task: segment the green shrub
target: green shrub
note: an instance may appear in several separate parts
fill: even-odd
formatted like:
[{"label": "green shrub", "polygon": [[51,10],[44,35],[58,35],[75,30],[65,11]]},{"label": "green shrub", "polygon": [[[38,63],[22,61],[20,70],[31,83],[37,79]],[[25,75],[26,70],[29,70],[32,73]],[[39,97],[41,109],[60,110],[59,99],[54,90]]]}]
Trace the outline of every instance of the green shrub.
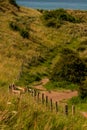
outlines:
[{"label": "green shrub", "polygon": [[17,7],[18,9],[19,7],[16,2],[16,0],[9,0],[9,3]]},{"label": "green shrub", "polygon": [[60,58],[56,64],[54,66],[52,70],[51,76],[51,80],[58,81],[65,80],[70,82],[79,84],[80,83],[85,79],[86,73],[86,66],[82,59],[73,51],[67,48],[62,50],[62,54]]},{"label": "green shrub", "polygon": [[25,29],[20,29],[20,33],[23,38],[29,38],[29,34],[27,30]]},{"label": "green shrub", "polygon": [[83,103],[87,103],[87,99],[85,98],[83,99],[79,96],[75,97],[72,97],[69,101],[70,104],[75,104],[75,105]]},{"label": "green shrub", "polygon": [[59,21],[55,21],[55,19],[53,18],[51,19],[50,19],[44,24],[49,27],[54,27],[58,28],[61,27],[61,23]]},{"label": "green shrub", "polygon": [[50,90],[55,89],[59,89],[57,90],[61,89],[65,89],[76,90],[79,86],[70,82],[64,81],[51,81],[49,82],[45,85],[46,89]]},{"label": "green shrub", "polygon": [[38,10],[41,14],[42,13],[45,11],[43,9],[37,9],[37,12]]},{"label": "green shrub", "polygon": [[15,31],[19,31],[20,35],[24,38],[27,38],[28,40],[29,36],[29,32],[27,31],[28,30],[20,26],[17,22],[11,21],[9,24],[10,28]]},{"label": "green shrub", "polygon": [[87,48],[87,40],[83,40],[85,41],[82,41],[77,49],[79,51],[85,51]]},{"label": "green shrub", "polygon": [[85,80],[81,86],[79,88],[79,96],[83,99],[87,98],[87,80]]},{"label": "green shrub", "polygon": [[57,28],[61,26],[59,25],[61,25],[66,21],[74,23],[78,23],[81,22],[80,19],[77,18],[67,13],[67,11],[63,9],[56,9],[58,10],[44,11],[43,14],[42,18],[46,26],[51,27],[57,27]]},{"label": "green shrub", "polygon": [[77,50],[82,52],[86,50],[86,48],[83,44],[81,47],[80,45],[77,49]]},{"label": "green shrub", "polygon": [[16,22],[11,21],[9,24],[9,26],[10,26],[12,30],[17,31],[19,31],[19,27]]},{"label": "green shrub", "polygon": [[36,81],[40,81],[41,79],[41,75],[37,73],[35,74],[33,74],[28,71],[22,71],[22,72],[19,78],[18,83],[18,84],[23,85],[28,85],[33,82]]}]

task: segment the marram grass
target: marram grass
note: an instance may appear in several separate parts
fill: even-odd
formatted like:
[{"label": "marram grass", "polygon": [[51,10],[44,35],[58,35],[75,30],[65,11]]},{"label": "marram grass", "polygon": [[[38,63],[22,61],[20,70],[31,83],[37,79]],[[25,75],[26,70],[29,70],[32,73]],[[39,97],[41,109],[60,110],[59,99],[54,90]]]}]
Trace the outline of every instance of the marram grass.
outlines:
[{"label": "marram grass", "polygon": [[60,112],[56,114],[56,112],[54,111],[52,112],[43,105],[41,103],[37,103],[29,93],[24,94],[20,96],[16,95],[13,95],[7,92],[8,93],[4,93],[2,90],[0,93],[0,129],[3,130],[22,130],[20,129],[27,130],[62,130],[87,130],[87,120],[78,113],[80,112],[76,113],[73,117],[70,113],[68,116],[64,115],[64,113],[60,113]]}]

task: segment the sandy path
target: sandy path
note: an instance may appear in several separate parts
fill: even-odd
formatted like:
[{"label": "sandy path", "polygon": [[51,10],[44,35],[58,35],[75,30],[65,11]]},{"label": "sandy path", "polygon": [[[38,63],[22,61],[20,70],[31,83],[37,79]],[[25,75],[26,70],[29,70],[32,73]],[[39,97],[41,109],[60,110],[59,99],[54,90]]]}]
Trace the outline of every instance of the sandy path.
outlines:
[{"label": "sandy path", "polygon": [[59,92],[51,91],[51,93],[50,93],[46,91],[42,92],[46,95],[44,96],[48,96],[50,100],[52,97],[53,101],[60,101],[65,99],[69,99],[75,96],[77,96],[77,91],[71,91],[67,92],[69,91],[63,92]]},{"label": "sandy path", "polygon": [[[46,78],[46,79],[41,80],[40,85],[37,85],[33,87],[41,91],[40,92],[40,93],[44,93],[45,97],[48,96],[48,98],[53,100],[53,102],[58,101],[58,102],[69,99],[78,95],[78,92],[76,91],[67,90],[62,92],[52,91],[47,91],[46,88],[43,87],[43,85],[45,85],[48,81],[49,83],[49,79]],[[87,119],[87,112],[81,112],[79,113]],[[40,94],[40,96],[41,96],[41,95]],[[63,102],[62,101],[62,103],[63,103]]]},{"label": "sandy path", "polygon": [[41,90],[41,91],[39,92],[44,93],[45,96],[49,96],[48,97],[50,100],[52,97],[53,101],[60,101],[65,99],[69,99],[73,97],[78,95],[77,91],[73,91],[67,90],[63,92],[51,91],[50,92],[46,90],[47,89],[42,86],[44,85],[50,80],[46,78],[42,80],[41,79],[41,84],[39,85],[34,86],[34,88]]}]

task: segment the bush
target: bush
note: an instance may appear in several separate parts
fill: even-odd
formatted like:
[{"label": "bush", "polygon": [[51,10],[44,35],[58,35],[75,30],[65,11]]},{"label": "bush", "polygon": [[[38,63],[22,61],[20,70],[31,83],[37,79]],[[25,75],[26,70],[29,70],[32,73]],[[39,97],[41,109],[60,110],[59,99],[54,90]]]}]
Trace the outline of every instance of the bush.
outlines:
[{"label": "bush", "polygon": [[20,30],[19,27],[16,22],[11,21],[9,25],[10,25],[11,29],[15,31],[19,31]]},{"label": "bush", "polygon": [[65,80],[70,82],[79,84],[85,79],[86,73],[86,66],[84,62],[80,58],[75,52],[67,48],[68,49],[63,49],[62,52],[62,54],[60,58],[56,64],[54,66],[52,70],[51,76],[51,80],[58,81]]},{"label": "bush", "polygon": [[29,34],[27,30],[26,29],[22,29],[21,28],[20,33],[23,38],[29,38]]},{"label": "bush", "polygon": [[85,98],[83,99],[79,96],[75,96],[77,97],[72,97],[69,101],[70,104],[74,104],[77,105],[78,104],[87,103],[87,99]]},{"label": "bush", "polygon": [[57,28],[61,26],[59,25],[61,25],[66,21],[74,23],[78,23],[81,22],[80,19],[77,18],[67,13],[67,11],[63,9],[56,9],[58,10],[44,11],[43,14],[42,18],[46,26],[51,27],[57,27]]},{"label": "bush", "polygon": [[85,51],[87,48],[87,40],[83,40],[85,41],[82,41],[77,49],[79,51]]},{"label": "bush", "polygon": [[37,73],[33,74],[28,71],[25,71],[23,70],[18,80],[18,84],[23,85],[28,85],[33,82],[36,81],[40,81],[41,79],[41,75]]},{"label": "bush", "polygon": [[81,47],[80,45],[77,49],[77,50],[82,52],[86,50],[86,47],[82,45]]},{"label": "bush", "polygon": [[41,14],[42,13],[45,11],[43,9],[37,9],[37,12],[38,10]]},{"label": "bush", "polygon": [[17,7],[18,9],[19,7],[16,2],[15,0],[9,0],[9,3]]},{"label": "bush", "polygon": [[26,29],[22,27],[21,29],[21,27],[17,22],[11,21],[9,25],[11,29],[15,31],[19,31],[20,35],[24,38],[29,38],[29,34],[27,30],[28,29]]},{"label": "bush", "polygon": [[79,87],[79,96],[83,99],[87,98],[87,80],[85,80],[83,84]]},{"label": "bush", "polygon": [[55,21],[54,17],[53,19],[50,19],[44,24],[49,27],[54,27],[58,28],[61,27],[61,23],[59,21]]},{"label": "bush", "polygon": [[49,82],[45,85],[45,88],[49,90],[55,89],[59,89],[57,90],[62,89],[68,89],[72,90],[72,91],[77,89],[78,87],[79,86],[70,82],[64,81],[60,81],[54,82],[56,81],[51,81]]}]

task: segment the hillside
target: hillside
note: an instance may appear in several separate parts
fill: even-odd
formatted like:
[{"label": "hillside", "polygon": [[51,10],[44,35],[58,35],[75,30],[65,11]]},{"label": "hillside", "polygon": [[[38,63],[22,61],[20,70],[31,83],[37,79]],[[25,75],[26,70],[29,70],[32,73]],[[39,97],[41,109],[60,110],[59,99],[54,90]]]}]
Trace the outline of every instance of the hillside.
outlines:
[{"label": "hillside", "polygon": [[[0,0],[0,129],[3,130],[48,130],[87,130],[87,119],[83,117],[81,113],[87,110],[87,100],[85,96],[87,97],[87,11],[71,10],[64,10],[62,9],[49,11],[39,10],[35,10],[30,8],[26,8],[18,6],[15,2],[15,0]],[[17,85],[30,87],[34,86],[37,89],[42,89],[40,95],[41,95],[43,91],[45,97],[48,93],[48,97],[50,100],[52,94],[54,95],[53,104],[53,110],[50,109],[50,102],[48,103],[48,107],[41,103],[41,97],[39,101],[33,97],[29,93],[25,93],[20,95],[16,95],[8,92],[8,85],[14,83]],[[70,100],[64,100],[71,97],[74,92],[71,90],[76,90],[74,96],[77,96],[77,90],[80,85],[80,90],[83,97],[74,97]],[[67,115],[64,114],[64,105],[68,104],[69,108],[69,114]],[[72,104],[74,104],[76,108],[76,112],[73,116],[71,110]],[[55,101],[58,101],[58,114],[55,110]],[[63,96],[65,91],[66,97]],[[62,102],[60,96],[62,94]],[[82,83],[85,79],[85,84]],[[67,91],[66,89],[72,89]]]},{"label": "hillside", "polygon": [[80,21],[83,21],[79,23],[65,22],[63,24],[60,28],[56,28],[50,27],[45,26],[41,18],[43,14],[41,11],[37,10],[29,9],[22,7],[17,6],[7,2],[9,1],[1,1],[0,6],[0,58],[0,74],[1,72],[0,79],[0,86],[6,86],[10,83],[15,82],[19,82],[17,83],[27,85],[30,83],[41,80],[43,77],[47,77],[50,73],[51,69],[54,64],[58,59],[62,48],[67,48],[67,47],[74,50],[78,52],[81,58],[85,59],[86,62],[87,60],[87,12],[85,11],[79,11],[67,10],[68,13],[82,20]]}]

